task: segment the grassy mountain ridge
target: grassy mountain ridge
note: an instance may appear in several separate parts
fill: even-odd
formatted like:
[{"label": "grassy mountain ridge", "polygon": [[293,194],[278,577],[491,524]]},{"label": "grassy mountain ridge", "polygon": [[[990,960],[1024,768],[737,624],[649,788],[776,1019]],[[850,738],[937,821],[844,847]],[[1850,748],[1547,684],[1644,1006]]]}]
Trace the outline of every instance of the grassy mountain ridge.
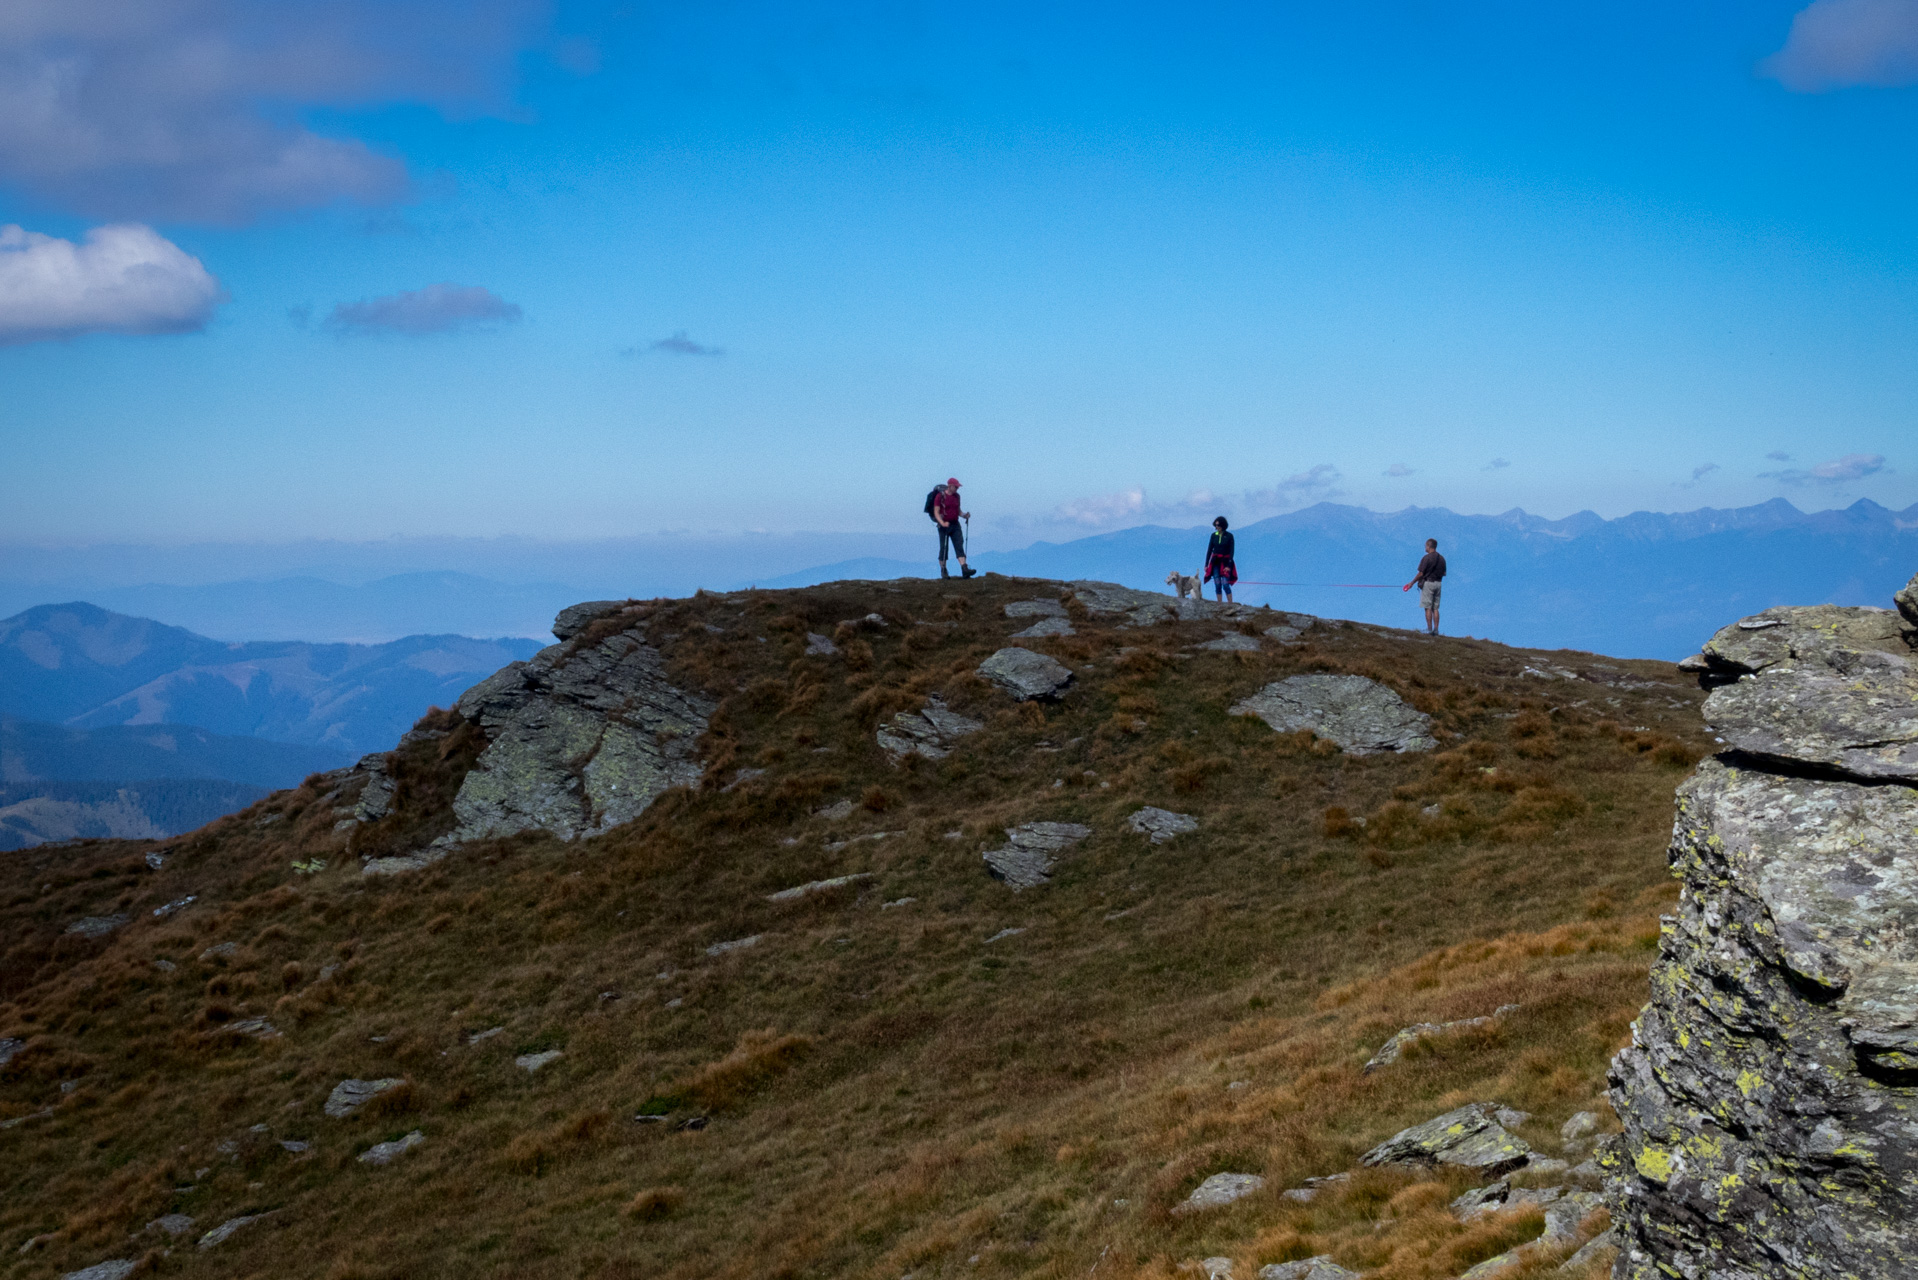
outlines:
[{"label": "grassy mountain ridge", "polygon": [[[5,1274],[49,1277],[111,1257],[144,1257],[155,1274],[373,1276],[1151,1275],[1221,1252],[1251,1265],[1324,1252],[1379,1277],[1452,1276],[1533,1230],[1522,1212],[1464,1226],[1443,1212],[1452,1182],[1371,1171],[1306,1206],[1277,1196],[1302,1178],[1351,1169],[1356,1153],[1402,1126],[1483,1096],[1534,1111],[1537,1143],[1601,1091],[1604,1064],[1639,1001],[1656,937],[1672,786],[1705,748],[1694,689],[1672,668],[1319,622],[1298,647],[1207,653],[1218,622],[1120,629],[1072,604],[1077,636],[1024,642],[1072,665],[1077,683],[1059,705],[1015,704],[972,673],[1018,627],[1001,606],[1064,586],[991,577],[968,583],[855,584],[653,602],[639,616],[676,682],[720,700],[701,748],[708,775],[605,836],[568,845],[536,833],[470,846],[419,873],[363,879],[357,858],[406,851],[434,832],[482,742],[449,712],[392,757],[393,814],[342,832],[335,783],[317,778],[166,845],[103,842],[0,861],[0,1035],[23,1043],[0,1077]],[[1437,752],[1359,757],[1225,710],[1272,680],[1313,670],[1369,676],[1432,715]],[[1094,830],[1043,887],[1015,894],[983,870],[1002,828],[1030,820],[1078,821]],[[888,764],[873,730],[933,694],[986,725],[943,760]],[[1373,1076],[1359,1066],[1400,1025],[1478,1015],[1512,1002],[1521,1010],[1484,1033],[1448,1038]],[[1263,1173],[1264,1192],[1210,1215],[1170,1211],[1208,1172]],[[319,1104],[345,1077],[406,1081],[350,1120],[325,1118]],[[196,1234],[233,1217],[264,1215],[204,1252],[144,1228],[169,1211],[193,1216]],[[1125,824],[1146,803],[1196,816],[1199,831],[1156,846]],[[357,1156],[417,1128],[426,1142],[382,1169]],[[97,942],[63,932],[74,919],[118,914],[132,921]],[[782,902],[768,894],[848,874],[871,877]],[[834,636],[839,656],[808,656],[808,632]],[[551,1049],[563,1055],[533,1073],[513,1060]]]}]

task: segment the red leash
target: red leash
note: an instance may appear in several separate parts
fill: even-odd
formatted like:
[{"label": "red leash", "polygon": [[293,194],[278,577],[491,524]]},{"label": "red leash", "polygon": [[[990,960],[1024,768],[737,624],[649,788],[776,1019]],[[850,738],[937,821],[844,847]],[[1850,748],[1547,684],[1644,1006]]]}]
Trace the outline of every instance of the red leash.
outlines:
[{"label": "red leash", "polygon": [[1349,583],[1315,584],[1288,582],[1274,582],[1240,579],[1237,585],[1269,585],[1293,587],[1338,588],[1396,589],[1396,584],[1353,584]]}]

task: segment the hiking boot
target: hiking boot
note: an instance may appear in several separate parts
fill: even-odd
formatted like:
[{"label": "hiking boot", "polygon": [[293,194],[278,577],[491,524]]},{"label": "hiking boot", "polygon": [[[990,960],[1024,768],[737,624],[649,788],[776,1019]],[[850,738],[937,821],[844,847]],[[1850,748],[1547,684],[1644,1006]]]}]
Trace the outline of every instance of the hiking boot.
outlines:
[{"label": "hiking boot", "polygon": [[946,566],[942,562],[940,570],[940,579],[949,579],[951,576]]},{"label": "hiking boot", "polygon": [[961,573],[963,579],[968,579],[976,575],[977,571],[968,566],[963,566]]}]

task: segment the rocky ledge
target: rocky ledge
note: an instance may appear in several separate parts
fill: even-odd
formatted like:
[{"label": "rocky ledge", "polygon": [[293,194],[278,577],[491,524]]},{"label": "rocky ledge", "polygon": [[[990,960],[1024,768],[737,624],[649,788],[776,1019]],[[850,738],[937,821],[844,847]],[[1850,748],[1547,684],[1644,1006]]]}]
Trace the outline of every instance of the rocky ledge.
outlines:
[{"label": "rocky ledge", "polygon": [[1670,860],[1684,887],[1676,916],[1667,918],[1649,1003],[1611,1069],[1612,1099],[1625,1131],[1608,1153],[1608,1196],[1624,1249],[1615,1274],[1625,1280],[1683,1277],[1887,1277],[1903,1274],[1918,1251],[1918,839],[1918,682],[1914,677],[1913,630],[1918,624],[1918,577],[1897,596],[1900,611],[1827,607],[1769,610],[1719,631],[1693,666],[1712,687],[1705,716],[1728,749],[1682,785]]}]

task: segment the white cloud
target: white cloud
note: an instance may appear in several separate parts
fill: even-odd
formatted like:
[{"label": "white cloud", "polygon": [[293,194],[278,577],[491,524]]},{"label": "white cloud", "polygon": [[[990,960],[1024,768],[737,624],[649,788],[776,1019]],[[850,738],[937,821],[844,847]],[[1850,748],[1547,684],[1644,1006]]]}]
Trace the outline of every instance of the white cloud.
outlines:
[{"label": "white cloud", "polygon": [[80,243],[28,231],[16,225],[0,226],[0,346],[70,337],[93,332],[152,334],[192,332],[202,330],[225,295],[220,285],[199,260],[145,226],[128,224],[100,227],[88,232]]},{"label": "white cloud", "polygon": [[239,223],[267,213],[352,201],[374,204],[399,198],[409,188],[405,165],[353,138],[323,136],[298,120],[311,107],[355,109],[400,101],[424,103],[450,112],[498,106],[514,70],[514,56],[544,19],[546,0],[332,0],[322,5],[263,0],[7,0],[0,4],[0,183],[92,216]]},{"label": "white cloud", "polygon": [[1332,464],[1318,464],[1305,471],[1285,478],[1269,489],[1248,492],[1243,495],[1243,504],[1256,509],[1289,509],[1343,495],[1337,487],[1343,476]]},{"label": "white cloud", "polygon": [[1401,478],[1415,474],[1415,470],[1401,462],[1394,462],[1381,475],[1391,478]]},{"label": "white cloud", "polygon": [[1062,521],[1095,527],[1130,520],[1136,521],[1144,518],[1148,509],[1146,494],[1142,487],[1136,486],[1123,492],[1077,499],[1059,505],[1054,512],[1055,518]]},{"label": "white cloud", "polygon": [[411,334],[438,333],[496,322],[514,323],[522,317],[522,309],[483,287],[438,283],[418,290],[335,305],[326,323],[335,330],[369,332],[384,331]]},{"label": "white cloud", "polygon": [[1720,469],[1719,465],[1713,462],[1707,462],[1694,468],[1691,474],[1691,479],[1695,483],[1707,475]]},{"label": "white cloud", "polygon": [[1918,82],[1918,0],[1817,0],[1795,16],[1784,47],[1760,63],[1758,71],[1796,92],[1822,92],[1853,86],[1890,87]]},{"label": "white cloud", "polygon": [[1840,485],[1856,481],[1885,470],[1883,455],[1850,454],[1809,468],[1762,473],[1759,478],[1776,480],[1787,485]]}]

